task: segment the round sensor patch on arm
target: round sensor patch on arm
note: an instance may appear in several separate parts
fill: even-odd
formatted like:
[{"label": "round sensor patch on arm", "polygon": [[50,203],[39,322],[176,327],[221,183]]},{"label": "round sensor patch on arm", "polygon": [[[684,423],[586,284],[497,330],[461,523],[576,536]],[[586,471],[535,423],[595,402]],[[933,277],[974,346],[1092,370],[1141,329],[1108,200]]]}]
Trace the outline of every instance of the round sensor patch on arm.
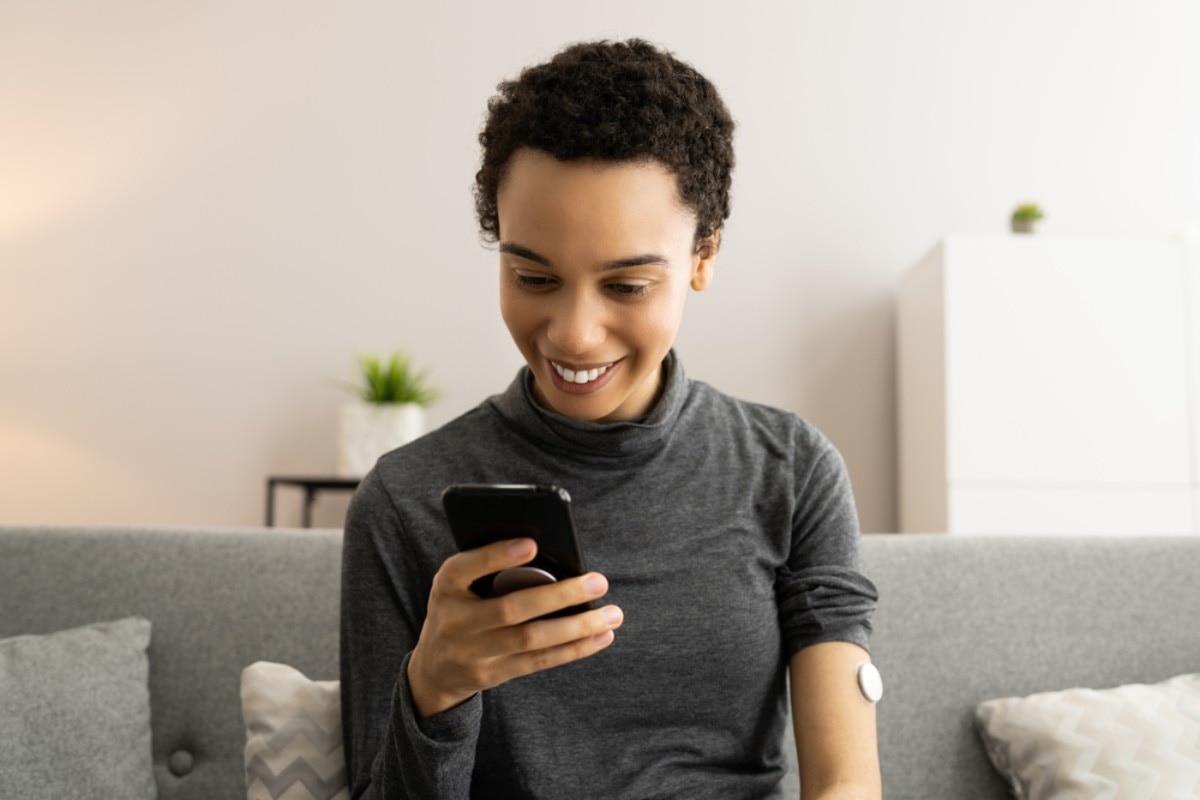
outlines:
[{"label": "round sensor patch on arm", "polygon": [[859,664],[856,675],[857,686],[864,699],[873,704],[878,702],[883,697],[883,685],[881,675],[877,668],[871,662],[864,662]]}]

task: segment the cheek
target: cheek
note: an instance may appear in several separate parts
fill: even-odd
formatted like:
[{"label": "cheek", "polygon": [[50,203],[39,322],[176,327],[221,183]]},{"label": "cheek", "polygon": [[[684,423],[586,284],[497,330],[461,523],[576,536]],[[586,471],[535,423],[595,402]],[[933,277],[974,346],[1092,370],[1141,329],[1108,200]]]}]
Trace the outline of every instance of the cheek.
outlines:
[{"label": "cheek", "polygon": [[527,318],[529,314],[523,308],[523,304],[518,296],[510,290],[502,286],[500,293],[500,310],[502,319],[509,330],[514,335],[528,324]]},{"label": "cheek", "polygon": [[630,333],[647,346],[654,346],[665,351],[672,343],[678,331],[682,317],[686,298],[686,286],[683,291],[674,291],[670,295],[658,298],[653,308],[644,309],[647,313],[636,315],[636,319],[630,320]]}]

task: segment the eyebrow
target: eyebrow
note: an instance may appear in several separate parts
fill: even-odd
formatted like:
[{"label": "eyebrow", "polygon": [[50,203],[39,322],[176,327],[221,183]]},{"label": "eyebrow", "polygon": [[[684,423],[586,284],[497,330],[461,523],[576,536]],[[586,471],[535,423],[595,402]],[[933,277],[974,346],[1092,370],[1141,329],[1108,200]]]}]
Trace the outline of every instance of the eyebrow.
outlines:
[{"label": "eyebrow", "polygon": [[[669,266],[668,260],[663,256],[651,253],[646,253],[607,261],[602,264],[603,270],[614,270],[649,265]],[[504,242],[499,245],[500,252],[517,256],[552,269],[554,265],[548,258],[528,248],[518,244],[509,242]]]}]

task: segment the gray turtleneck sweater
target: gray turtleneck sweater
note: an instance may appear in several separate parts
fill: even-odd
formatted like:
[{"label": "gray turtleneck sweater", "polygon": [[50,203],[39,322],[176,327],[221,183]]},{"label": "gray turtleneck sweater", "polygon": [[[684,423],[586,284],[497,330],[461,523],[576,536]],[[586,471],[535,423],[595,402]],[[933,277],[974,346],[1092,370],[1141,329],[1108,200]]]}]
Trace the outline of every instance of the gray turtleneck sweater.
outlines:
[{"label": "gray turtleneck sweater", "polygon": [[[786,676],[789,656],[807,645],[836,639],[866,646],[877,592],[860,570],[856,513],[845,468],[836,450],[818,431],[793,414],[727,397],[704,383],[688,380],[673,353],[666,361],[667,386],[652,411],[640,421],[608,424],[578,422],[543,409],[533,400],[528,369],[506,390],[443,427],[383,457],[357,491],[346,521],[342,583],[341,682],[346,760],[353,798],[775,798],[785,768]],[[569,490],[585,560],[610,580],[609,601],[622,607],[626,618],[609,647],[588,659],[508,682],[442,714],[418,721],[406,681],[406,662],[421,629],[433,575],[455,548],[439,499],[446,485],[462,482],[556,484]]]}]

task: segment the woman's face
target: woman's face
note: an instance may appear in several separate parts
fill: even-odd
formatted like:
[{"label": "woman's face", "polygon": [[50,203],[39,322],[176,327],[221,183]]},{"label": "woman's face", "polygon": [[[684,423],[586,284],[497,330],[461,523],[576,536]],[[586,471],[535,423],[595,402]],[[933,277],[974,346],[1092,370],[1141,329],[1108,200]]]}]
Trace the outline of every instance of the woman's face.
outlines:
[{"label": "woman's face", "polygon": [[662,382],[661,365],[677,334],[689,288],[702,291],[712,278],[715,241],[695,252],[695,215],[679,203],[673,175],[657,163],[561,162],[540,151],[525,149],[514,154],[497,195],[500,241],[501,312],[507,327],[534,375],[536,397],[543,406],[574,419],[598,421],[628,420],[645,414],[657,398]]}]

